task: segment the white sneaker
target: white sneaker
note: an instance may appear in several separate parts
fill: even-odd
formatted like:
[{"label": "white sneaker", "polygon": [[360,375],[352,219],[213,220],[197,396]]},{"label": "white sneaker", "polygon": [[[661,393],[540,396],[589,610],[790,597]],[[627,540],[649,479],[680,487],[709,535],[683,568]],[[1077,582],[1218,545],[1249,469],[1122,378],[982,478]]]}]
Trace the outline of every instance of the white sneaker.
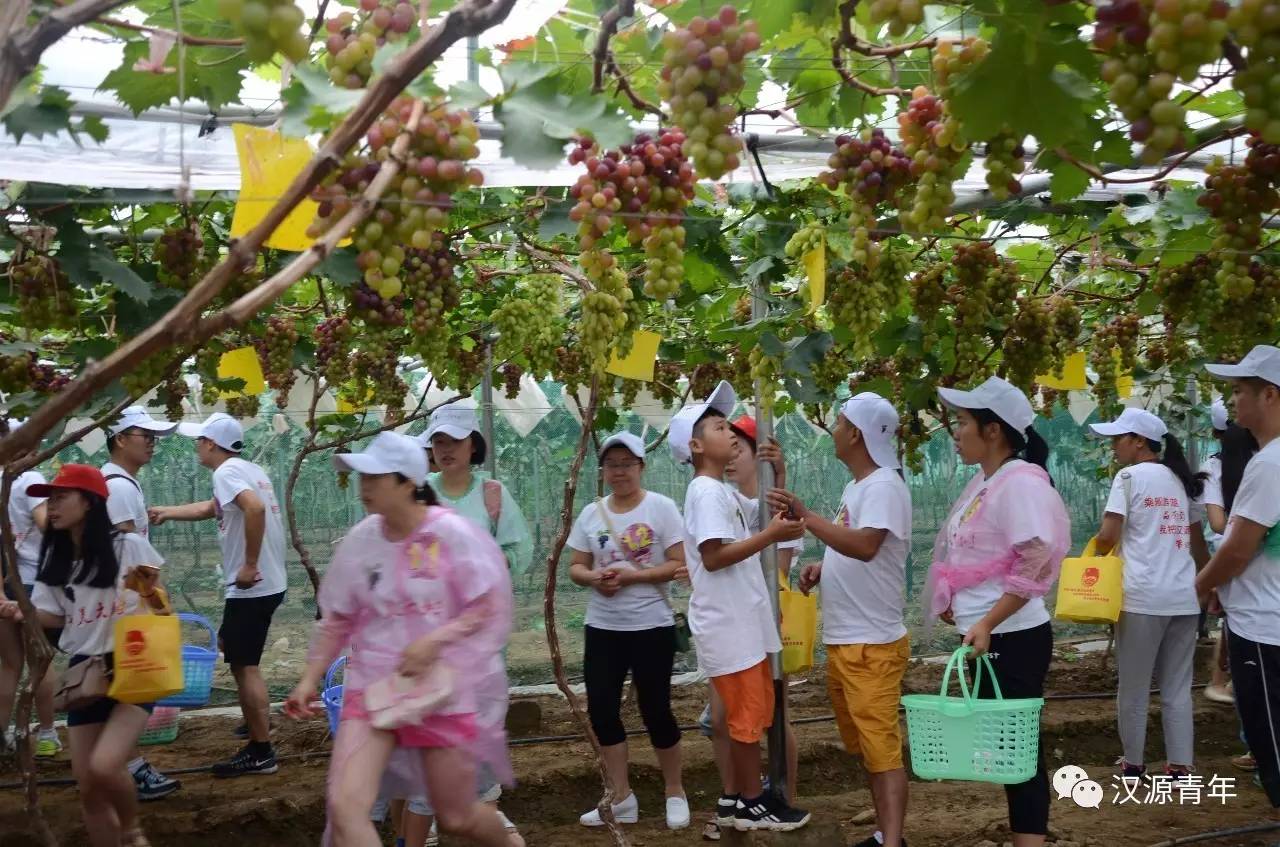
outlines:
[{"label": "white sneaker", "polygon": [[429,833],[425,843],[425,847],[437,847],[440,844],[437,824],[433,817]]},{"label": "white sneaker", "polygon": [[672,830],[684,829],[689,826],[691,818],[687,799],[683,796],[666,798],[666,819],[667,827]]},{"label": "white sneaker", "polygon": [[[633,792],[620,803],[612,804],[611,808],[616,821],[621,824],[635,824],[638,820],[638,800]],[[605,826],[604,822],[601,817],[598,809],[593,809],[580,817],[580,822],[583,826],[592,827]],[[688,821],[686,808],[686,826]]]}]

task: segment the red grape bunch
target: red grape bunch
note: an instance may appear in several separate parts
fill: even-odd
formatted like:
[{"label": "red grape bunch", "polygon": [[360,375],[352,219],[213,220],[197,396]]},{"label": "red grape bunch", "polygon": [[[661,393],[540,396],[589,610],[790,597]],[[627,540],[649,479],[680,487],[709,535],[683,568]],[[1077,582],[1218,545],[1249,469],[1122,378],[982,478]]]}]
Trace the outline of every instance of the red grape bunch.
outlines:
[{"label": "red grape bunch", "polygon": [[153,257],[158,264],[157,279],[165,286],[185,291],[191,287],[202,265],[204,242],[198,227],[192,220],[163,230],[156,242],[153,251]]},{"label": "red grape bunch", "polygon": [[347,316],[336,316],[324,320],[319,323],[316,330],[316,364],[330,386],[337,386],[346,381],[349,376],[349,360],[355,329]]},{"label": "red grape bunch", "polygon": [[1053,368],[1054,346],[1054,330],[1053,317],[1046,301],[1038,298],[1018,297],[1010,326],[1002,339],[1003,366],[1007,380],[1028,393],[1032,391],[1036,376]]},{"label": "red grape bunch", "polygon": [[24,259],[11,263],[9,267],[10,280],[17,289],[17,306],[21,325],[31,330],[50,329],[69,329],[75,326],[77,315],[73,285],[55,258],[38,254],[30,254]]},{"label": "red grape bunch", "polygon": [[[403,167],[376,203],[375,211],[353,232],[365,283],[384,300],[391,300],[401,294],[407,246],[422,250],[432,248],[434,233],[443,227],[453,206],[453,196],[466,187],[483,184],[482,172],[466,165],[478,155],[479,131],[467,112],[436,105],[426,110],[410,140]],[[369,128],[364,152],[349,154],[340,168],[313,191],[312,197],[319,205],[316,218],[307,233],[318,238],[351,208],[357,196],[365,190],[391,152],[393,141],[407,130],[415,100],[402,95],[389,106],[383,117]]]},{"label": "red grape bunch", "polygon": [[584,251],[592,250],[596,244],[615,225],[614,217],[623,207],[623,184],[636,179],[631,173],[630,163],[623,163],[621,151],[602,151],[593,139],[584,136],[578,140],[568,155],[569,164],[584,164],[586,170],[569,190],[569,196],[578,201],[569,213],[570,220],[579,223],[579,248]]},{"label": "red grape bunch", "polygon": [[1226,164],[1219,156],[1207,168],[1206,190],[1197,200],[1218,223],[1219,229],[1214,241],[1214,251],[1220,263],[1216,278],[1223,295],[1228,299],[1243,300],[1252,292],[1254,280],[1249,271],[1252,255],[1260,246],[1262,239],[1263,216],[1280,205],[1280,199],[1267,178],[1245,165]]},{"label": "red grape bunch", "polygon": [[1233,75],[1232,85],[1242,94],[1246,111],[1244,119],[1245,126],[1261,136],[1264,141],[1272,145],[1280,145],[1280,38],[1280,0],[1241,0],[1228,11],[1227,21],[1232,34],[1239,45],[1247,50],[1247,64]]},{"label": "red grape bunch", "polygon": [[411,310],[409,321],[410,337],[414,350],[433,360],[447,348],[446,314],[460,303],[460,290],[455,274],[457,256],[447,243],[442,233],[432,234],[432,243],[428,249],[408,248],[404,262],[404,281],[403,294]]},{"label": "red grape bunch", "polygon": [[631,144],[622,146],[620,153],[627,158],[627,168],[634,183],[624,177],[620,187],[624,220],[631,242],[642,244],[646,256],[645,293],[659,301],[669,299],[677,292],[684,277],[683,259],[685,239],[684,210],[694,195],[695,178],[693,168],[684,156],[685,134],[678,128],[652,134],[641,132]]},{"label": "red grape bunch", "polygon": [[841,135],[836,138],[836,150],[828,159],[829,170],[819,173],[819,181],[832,191],[844,190],[852,202],[849,220],[854,242],[854,262],[874,268],[879,250],[872,233],[877,221],[877,207],[882,203],[895,203],[899,192],[911,181],[911,161],[903,151],[891,144],[881,129],[875,128],[861,136]]},{"label": "red grape bunch", "polygon": [[714,180],[738,168],[740,144],[731,127],[738,113],[735,98],[744,86],[744,58],[760,47],[760,38],[754,21],[739,21],[736,7],[725,4],[714,18],[694,17],[687,26],[667,32],[662,39],[665,50],[659,92],[675,122],[688,137],[684,152],[690,157],[699,176]]},{"label": "red grape bunch", "polygon": [[960,135],[958,122],[948,114],[944,100],[932,94],[923,86],[917,86],[906,111],[897,115],[903,151],[911,160],[910,173],[916,180],[915,190],[910,199],[910,207],[902,217],[904,229],[914,233],[943,231],[955,197],[952,187],[956,175],[955,171],[969,144]]},{"label": "red grape bunch", "polygon": [[287,408],[290,391],[297,377],[293,365],[293,352],[298,342],[299,334],[294,319],[273,315],[268,319],[264,334],[255,341],[255,347],[267,384],[275,393],[275,404],[282,409]]},{"label": "red grape bunch", "polygon": [[218,0],[218,15],[230,22],[234,30],[244,38],[244,51],[251,63],[258,64],[269,62],[278,51],[296,64],[307,58],[309,41],[300,31],[306,15],[290,0]]},{"label": "red grape bunch", "polygon": [[338,85],[353,89],[364,87],[373,74],[372,61],[379,47],[387,42],[402,40],[411,29],[417,17],[414,6],[404,0],[359,0],[359,15],[344,12],[326,21],[326,63],[331,80]]}]

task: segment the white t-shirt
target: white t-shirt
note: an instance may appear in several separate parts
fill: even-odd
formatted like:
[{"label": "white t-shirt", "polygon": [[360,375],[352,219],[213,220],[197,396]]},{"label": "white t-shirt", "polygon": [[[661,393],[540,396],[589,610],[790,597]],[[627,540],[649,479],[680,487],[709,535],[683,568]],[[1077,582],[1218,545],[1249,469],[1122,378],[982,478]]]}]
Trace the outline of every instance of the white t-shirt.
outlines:
[{"label": "white t-shirt", "polygon": [[[1123,469],[1114,479],[1105,508],[1105,512],[1119,515],[1125,518],[1119,555],[1123,558],[1124,612],[1166,616],[1199,614],[1199,605],[1195,590],[1195,565],[1190,552],[1191,520],[1188,495],[1182,483],[1170,469],[1157,462],[1141,462]],[[1126,501],[1124,475],[1129,474],[1130,492]]]},{"label": "white t-shirt", "polygon": [[[271,481],[259,466],[240,458],[231,458],[222,463],[213,473],[214,502],[223,557],[223,574],[227,599],[270,596],[284,592],[287,587],[285,567],[285,542],[280,510]],[[241,589],[234,586],[235,576],[245,561],[245,520],[243,512],[235,502],[237,495],[246,490],[255,491],[265,507],[265,529],[257,565],[263,579],[250,589]]]},{"label": "white t-shirt", "polygon": [[78,563],[72,568],[72,583],[65,586],[50,586],[36,580],[31,602],[40,611],[63,616],[64,622],[58,647],[70,655],[100,656],[113,652],[114,618],[136,613],[143,607],[139,596],[135,591],[123,587],[124,579],[135,566],[159,567],[164,560],[147,540],[135,533],[120,533],[115,536],[114,545],[120,568],[116,586],[108,588],[95,588],[85,584],[74,584]]},{"label": "white t-shirt", "polygon": [[12,483],[8,505],[8,513],[13,531],[20,579],[24,585],[30,585],[35,581],[43,535],[35,523],[33,513],[38,506],[45,502],[46,498],[31,497],[27,492],[31,485],[42,484],[46,481],[40,473],[30,469],[22,474]]},{"label": "white t-shirt", "polygon": [[1213,531],[1207,524],[1207,506],[1213,505],[1225,510],[1225,500],[1222,487],[1222,466],[1220,457],[1212,456],[1203,464],[1202,471],[1206,476],[1201,496],[1193,502],[1192,521],[1206,521],[1204,531],[1206,541],[1212,550],[1220,546],[1223,539],[1222,535]]},{"label": "white t-shirt", "polygon": [[842,504],[833,522],[847,528],[874,528],[888,531],[876,555],[867,562],[844,556],[828,546],[824,556],[820,589],[822,608],[824,643],[830,645],[892,643],[908,633],[903,621],[906,563],[911,536],[912,512],[910,493],[905,483],[895,470],[880,468],[862,480],[848,483],[842,495]]},{"label": "white t-shirt", "polygon": [[107,479],[108,492],[107,509],[109,518],[113,525],[132,521],[136,532],[145,538],[149,538],[149,521],[145,497],[135,477],[119,465],[110,462],[101,467],[101,472]]},{"label": "white t-shirt", "polygon": [[689,485],[684,506],[685,552],[693,589],[689,605],[689,622],[695,641],[700,668],[708,677],[722,676],[752,667],[766,658],[768,653],[780,652],[781,645],[773,618],[771,601],[758,554],[712,573],[703,566],[699,545],[715,538],[730,543],[746,539],[753,534],[736,493],[723,481],[699,475]]},{"label": "white t-shirt", "polygon": [[[1280,646],[1280,530],[1275,528],[1280,521],[1280,439],[1274,439],[1249,460],[1233,504],[1231,519],[1243,518],[1270,528],[1262,544],[1244,571],[1217,590],[1227,615],[1228,625],[1232,632],[1251,641]],[[1231,532],[1230,522],[1226,534]]]},{"label": "white t-shirt", "polygon": [[[593,555],[593,571],[613,567],[636,570],[661,566],[665,559],[665,550],[684,541],[684,522],[674,501],[660,494],[646,492],[641,502],[628,512],[618,514],[605,506],[613,530],[628,550],[630,557],[619,550],[600,512],[600,501],[594,502],[585,507],[574,524],[568,542],[572,549]],[[593,589],[590,593],[585,623],[595,628],[618,631],[636,631],[674,625],[674,618],[663,593],[667,587],[649,583],[637,583],[623,587],[610,598]]]},{"label": "white t-shirt", "polygon": [[[998,509],[1008,532],[1003,542],[1008,549],[1036,538],[1047,539],[1054,535],[1053,520],[1048,511],[1034,506],[1046,494],[1040,488],[1049,486],[1030,474],[1018,474],[1002,483],[996,492],[998,498],[987,507]],[[984,617],[1006,593],[1003,577],[995,577],[974,586],[956,591],[952,601],[952,610],[958,631],[964,635]],[[1029,629],[1049,622],[1050,618],[1041,596],[1028,601],[1016,612],[992,630],[992,635]],[[947,529],[953,539],[967,516],[972,514],[978,501],[985,497],[991,482],[1026,462],[1017,459],[1005,463],[984,485],[980,485],[962,509],[957,510]]]}]

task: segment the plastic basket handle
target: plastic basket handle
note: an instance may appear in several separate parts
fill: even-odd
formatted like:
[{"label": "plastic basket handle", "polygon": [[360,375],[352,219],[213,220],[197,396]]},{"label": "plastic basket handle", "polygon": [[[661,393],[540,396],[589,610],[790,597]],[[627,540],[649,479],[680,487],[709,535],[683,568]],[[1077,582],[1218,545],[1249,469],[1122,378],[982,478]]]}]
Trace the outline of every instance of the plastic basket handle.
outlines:
[{"label": "plastic basket handle", "polygon": [[177,615],[180,621],[197,624],[201,626],[207,631],[209,638],[210,650],[217,650],[217,637],[208,620],[199,614],[187,612],[182,612]]},{"label": "plastic basket handle", "polygon": [[340,656],[332,662],[325,674],[324,681],[324,691],[333,687],[333,679],[336,674],[345,664],[348,658],[344,656]]},{"label": "plastic basket handle", "polygon": [[963,699],[968,703],[977,700],[985,667],[992,684],[996,699],[1000,700],[1004,699],[988,655],[985,653],[977,659],[975,676],[972,691],[966,683],[965,660],[972,651],[971,647],[966,645],[960,647],[953,653],[946,666],[940,692],[941,697],[947,696],[952,670],[956,671]]},{"label": "plastic basket handle", "polygon": [[[983,673],[984,665],[988,673],[995,696],[996,701],[1004,699],[993,667],[990,662],[989,655],[985,653],[977,659],[973,692],[974,699],[978,699]],[[965,647],[966,651],[972,649]]]}]

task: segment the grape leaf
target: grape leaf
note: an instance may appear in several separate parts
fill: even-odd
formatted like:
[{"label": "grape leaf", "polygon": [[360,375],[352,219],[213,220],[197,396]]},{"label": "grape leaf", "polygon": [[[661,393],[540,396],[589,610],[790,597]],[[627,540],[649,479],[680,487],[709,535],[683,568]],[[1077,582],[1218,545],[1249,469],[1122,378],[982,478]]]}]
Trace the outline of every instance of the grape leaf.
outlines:
[{"label": "grape leaf", "polygon": [[1198,98],[1191,101],[1186,105],[1188,110],[1202,113],[1221,119],[1239,115],[1244,109],[1243,98],[1240,92],[1233,90],[1223,90],[1207,97]]},{"label": "grape leaf", "polygon": [[476,108],[489,101],[491,97],[485,89],[476,82],[469,80],[463,80],[451,87],[448,92],[449,103],[458,108],[469,109]]},{"label": "grape leaf", "polygon": [[[244,72],[250,67],[246,56],[227,55],[226,48],[188,47],[185,51],[184,90],[187,98],[202,101],[214,112],[226,105],[239,102]],[[136,115],[148,109],[168,105],[178,97],[179,73],[161,74],[132,70],[136,61],[149,57],[148,41],[131,41],[124,46],[122,63],[102,80],[98,90],[111,92]],[[177,62],[176,53],[170,59]]]},{"label": "grape leaf", "polygon": [[1083,194],[1087,189],[1090,183],[1090,176],[1075,165],[1054,156],[1056,161],[1050,168],[1051,172],[1050,187],[1051,199],[1055,202],[1063,202],[1075,199]]},{"label": "grape leaf", "polygon": [[20,143],[24,136],[29,135],[37,138],[63,131],[69,132],[74,140],[79,143],[79,134],[83,132],[99,143],[107,138],[108,129],[98,116],[89,116],[73,121],[71,113],[72,102],[69,93],[57,86],[46,86],[38,90],[31,88],[15,93],[0,119],[0,123]]},{"label": "grape leaf", "polygon": [[109,282],[117,289],[139,303],[147,303],[152,297],[152,287],[128,266],[117,261],[109,249],[98,246],[90,252],[89,267]]},{"label": "grape leaf", "polygon": [[589,134],[605,148],[616,147],[631,140],[634,134],[630,122],[606,96],[581,92],[569,94],[560,91],[560,79],[541,72],[533,66],[524,66],[524,71],[502,73],[508,90],[496,100],[494,118],[503,125],[502,152],[521,164],[533,168],[550,168],[562,160],[566,141],[580,134]]},{"label": "grape leaf", "polygon": [[281,94],[284,105],[282,116],[282,130],[286,135],[305,136],[318,129],[327,128],[335,119],[351,111],[363,95],[363,91],[340,88],[333,83],[326,72],[314,65],[296,66],[290,85]]}]

